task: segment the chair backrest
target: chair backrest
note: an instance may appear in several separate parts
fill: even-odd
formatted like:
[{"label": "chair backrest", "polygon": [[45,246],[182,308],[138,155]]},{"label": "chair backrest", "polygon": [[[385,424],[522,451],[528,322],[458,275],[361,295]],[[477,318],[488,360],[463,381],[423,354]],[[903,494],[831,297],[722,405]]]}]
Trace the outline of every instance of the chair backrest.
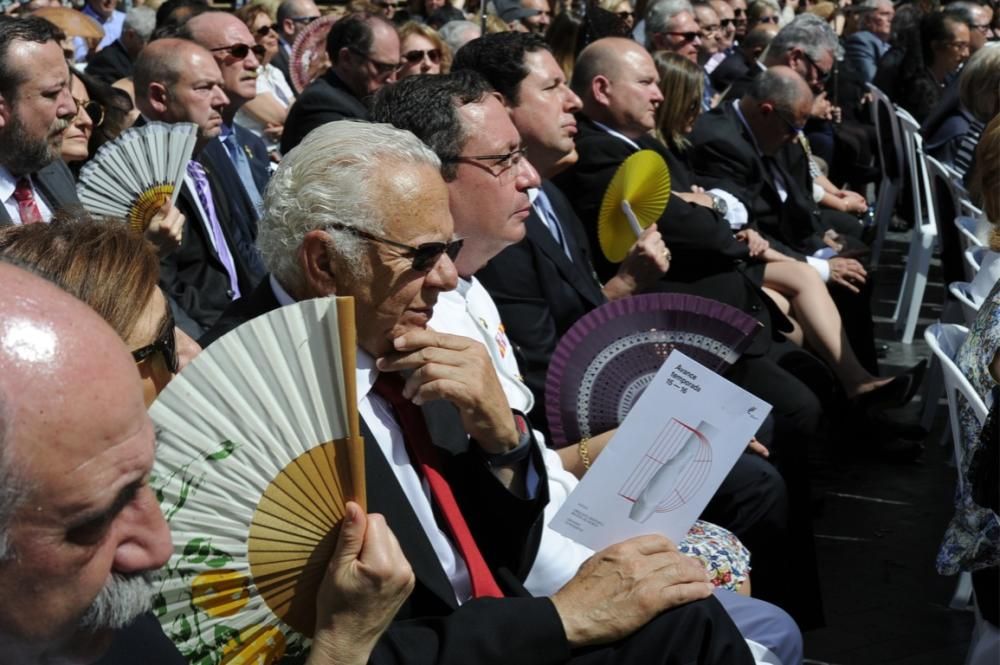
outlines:
[{"label": "chair backrest", "polygon": [[958,471],[958,480],[960,488],[963,483],[962,471],[963,467],[963,449],[958,417],[959,397],[971,406],[980,424],[984,423],[987,415],[986,405],[955,363],[955,358],[960,347],[968,335],[968,328],[955,324],[934,323],[925,330],[925,340],[937,358],[942,368],[954,448],[955,460]]},{"label": "chair backrest", "polygon": [[961,213],[961,195],[955,181],[953,171],[929,154],[924,154],[924,163],[927,177],[930,182],[930,197],[929,207],[933,208],[935,220],[938,224],[938,235],[941,249],[942,267],[946,284],[968,277],[963,268],[962,254],[965,248],[959,236],[958,230],[954,224],[947,224],[947,220],[955,220]]},{"label": "chair backrest", "polygon": [[923,140],[918,122],[904,109],[897,107],[896,113],[903,138],[902,142],[906,160],[905,163],[909,173],[913,199],[914,229],[924,233],[937,232],[937,225],[934,216],[933,196],[923,159]]},{"label": "chair backrest", "polygon": [[965,261],[972,270],[973,276],[978,273],[981,268],[983,259],[988,249],[987,247],[977,246],[966,248],[965,255]]},{"label": "chair backrest", "polygon": [[948,285],[949,292],[958,302],[962,310],[963,318],[967,326],[971,326],[977,317],[978,311],[980,305],[971,290],[971,282],[962,281],[960,282],[953,282]]},{"label": "chair backrest", "polygon": [[869,83],[868,87],[873,99],[871,106],[872,118],[876,131],[879,150],[880,166],[885,177],[895,183],[900,183],[904,166],[904,154],[901,135],[893,105],[887,96],[879,88]]}]

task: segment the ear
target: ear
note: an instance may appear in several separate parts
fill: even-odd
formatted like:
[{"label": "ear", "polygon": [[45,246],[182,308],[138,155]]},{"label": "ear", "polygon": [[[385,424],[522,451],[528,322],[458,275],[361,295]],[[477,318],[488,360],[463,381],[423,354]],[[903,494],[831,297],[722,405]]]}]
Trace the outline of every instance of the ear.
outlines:
[{"label": "ear", "polygon": [[592,80],[590,86],[592,97],[598,104],[605,107],[610,106],[611,102],[610,98],[613,85],[610,79],[602,75],[597,75]]},{"label": "ear", "polygon": [[352,51],[346,47],[341,47],[337,54],[336,63],[338,65],[344,62],[345,60],[350,58],[354,55]]},{"label": "ear", "polygon": [[759,108],[761,112],[761,115],[766,116],[770,115],[775,109],[774,105],[770,102],[766,101],[759,104]]},{"label": "ear", "polygon": [[304,293],[300,294],[303,298],[322,297],[333,295],[337,292],[336,277],[331,263],[329,249],[333,239],[324,231],[314,230],[306,234],[298,250],[297,257],[303,278]]},{"label": "ear", "polygon": [[150,105],[155,112],[159,114],[165,113],[168,108],[170,97],[169,89],[161,83],[157,82],[151,82],[147,91],[136,91],[137,99],[141,94],[148,99]]},{"label": "ear", "polygon": [[294,33],[295,27],[295,22],[291,18],[287,18],[282,21],[281,28],[283,35],[289,35]]}]

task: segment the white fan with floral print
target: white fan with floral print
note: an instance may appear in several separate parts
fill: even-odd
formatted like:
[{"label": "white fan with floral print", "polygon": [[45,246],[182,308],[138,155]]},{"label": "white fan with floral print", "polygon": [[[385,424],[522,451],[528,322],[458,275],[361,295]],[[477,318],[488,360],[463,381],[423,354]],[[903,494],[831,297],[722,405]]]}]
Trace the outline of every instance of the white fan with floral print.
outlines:
[{"label": "white fan with floral print", "polygon": [[353,301],[349,297],[310,300],[273,311],[236,328],[197,356],[167,387],[149,410],[157,430],[158,447],[151,481],[173,536],[174,553],[155,581],[154,610],[166,632],[191,664],[239,663],[270,664],[285,656],[304,652],[315,621],[315,595],[335,543],[337,528],[349,498],[364,504],[364,458],[355,398],[355,338]]}]

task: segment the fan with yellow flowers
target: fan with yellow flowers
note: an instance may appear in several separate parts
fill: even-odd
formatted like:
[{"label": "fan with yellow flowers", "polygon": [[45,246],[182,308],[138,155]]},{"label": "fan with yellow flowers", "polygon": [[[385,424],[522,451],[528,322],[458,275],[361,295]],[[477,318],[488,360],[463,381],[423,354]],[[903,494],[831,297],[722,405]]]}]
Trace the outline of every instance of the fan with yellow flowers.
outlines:
[{"label": "fan with yellow flowers", "polygon": [[97,215],[126,219],[134,230],[141,233],[147,228],[153,217],[165,203],[176,201],[197,140],[198,126],[191,123],[174,123],[150,122],[141,126],[128,129],[115,140],[102,146],[93,158],[81,169],[77,189],[78,197],[86,210]]},{"label": "fan with yellow flowers", "polygon": [[652,150],[640,150],[629,157],[621,164],[610,182],[603,198],[598,220],[598,237],[601,248],[607,259],[615,264],[621,262],[644,229],[656,222],[666,208],[671,192],[669,170],[662,156]]},{"label": "fan with yellow flowers", "polygon": [[272,310],[228,333],[196,357],[164,390],[149,411],[156,427],[158,444],[151,482],[170,528],[175,548],[168,564],[157,573],[153,609],[166,633],[191,664],[244,663],[268,665],[306,651],[314,628],[316,595],[332,552],[347,499],[364,504],[364,456],[355,396],[355,337],[353,299],[326,297]]}]

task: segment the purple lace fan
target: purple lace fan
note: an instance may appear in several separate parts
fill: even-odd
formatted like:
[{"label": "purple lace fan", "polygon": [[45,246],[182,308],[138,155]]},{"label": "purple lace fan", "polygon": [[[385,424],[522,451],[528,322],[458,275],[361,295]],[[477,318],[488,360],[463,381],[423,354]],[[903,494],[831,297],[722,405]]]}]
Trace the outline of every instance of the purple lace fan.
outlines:
[{"label": "purple lace fan", "polygon": [[553,444],[558,447],[617,427],[642,393],[671,351],[675,348],[716,372],[722,372],[734,363],[748,346],[761,326],[756,319],[731,306],[712,300],[690,295],[657,293],[637,296],[607,303],[584,316],[563,336],[551,358],[546,381],[546,410]]}]

